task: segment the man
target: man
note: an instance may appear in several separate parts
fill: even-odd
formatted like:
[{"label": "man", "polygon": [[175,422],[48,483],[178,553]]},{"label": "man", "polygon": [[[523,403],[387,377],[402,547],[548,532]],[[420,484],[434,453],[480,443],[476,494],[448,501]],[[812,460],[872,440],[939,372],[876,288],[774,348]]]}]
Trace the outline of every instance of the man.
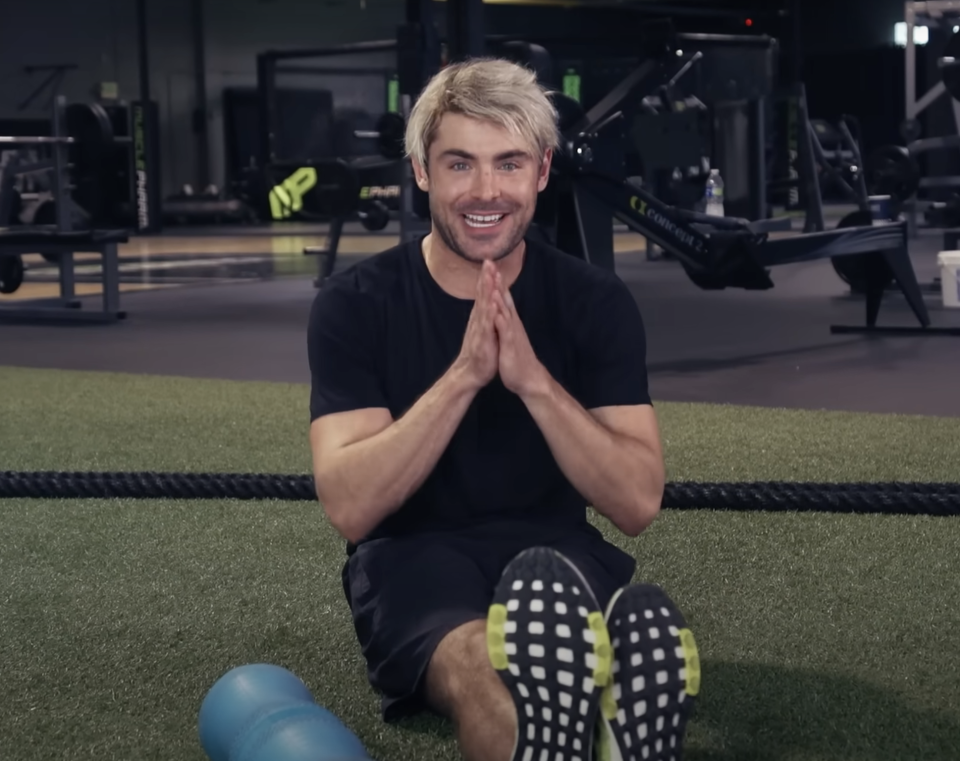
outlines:
[{"label": "man", "polygon": [[343,581],[372,685],[383,695],[383,716],[388,721],[428,707],[452,720],[466,761],[565,761],[569,759],[679,759],[684,728],[699,684],[699,660],[682,616],[657,586],[629,586],[636,564],[587,521],[588,504],[629,537],[643,532],[658,512],[665,480],[658,428],[647,389],[644,330],[635,301],[617,276],[525,238],[558,141],[556,111],[531,71],[505,61],[486,59],[448,66],[426,86],[409,118],[406,139],[418,186],[429,194],[433,229],[424,239],[390,249],[330,278],[314,301],[308,339],[312,380],[311,437],[317,493],[329,519],[349,543]]}]

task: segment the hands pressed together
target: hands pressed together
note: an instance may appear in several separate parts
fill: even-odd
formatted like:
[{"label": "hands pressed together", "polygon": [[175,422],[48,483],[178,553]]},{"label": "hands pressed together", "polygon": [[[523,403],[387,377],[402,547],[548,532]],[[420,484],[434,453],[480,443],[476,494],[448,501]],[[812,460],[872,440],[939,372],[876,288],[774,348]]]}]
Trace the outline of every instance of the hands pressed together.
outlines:
[{"label": "hands pressed together", "polygon": [[500,273],[493,262],[485,261],[478,279],[476,300],[467,327],[459,359],[471,380],[479,389],[487,385],[498,373],[507,389],[521,396],[532,394],[543,387],[548,377],[546,369],[536,357],[509,290],[504,284]]}]

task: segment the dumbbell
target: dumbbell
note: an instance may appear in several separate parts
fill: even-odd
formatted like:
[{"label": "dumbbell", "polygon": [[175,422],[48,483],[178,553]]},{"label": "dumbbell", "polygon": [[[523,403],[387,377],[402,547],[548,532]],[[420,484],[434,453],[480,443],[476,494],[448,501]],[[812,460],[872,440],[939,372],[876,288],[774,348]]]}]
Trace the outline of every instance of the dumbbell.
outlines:
[{"label": "dumbbell", "polygon": [[202,701],[198,719],[200,742],[210,761],[370,761],[363,744],[333,713],[315,703],[310,691],[295,674],[279,666],[260,663],[236,667],[219,678]]},{"label": "dumbbell", "polygon": [[386,112],[377,119],[376,130],[354,130],[355,137],[363,139],[373,139],[377,140],[379,150],[382,156],[391,159],[398,159],[403,158],[405,151],[405,133],[406,127],[404,117],[394,112]]},{"label": "dumbbell", "polygon": [[362,203],[357,213],[364,228],[370,231],[379,231],[384,229],[388,225],[390,218],[390,212],[388,207],[382,201],[374,200]]}]

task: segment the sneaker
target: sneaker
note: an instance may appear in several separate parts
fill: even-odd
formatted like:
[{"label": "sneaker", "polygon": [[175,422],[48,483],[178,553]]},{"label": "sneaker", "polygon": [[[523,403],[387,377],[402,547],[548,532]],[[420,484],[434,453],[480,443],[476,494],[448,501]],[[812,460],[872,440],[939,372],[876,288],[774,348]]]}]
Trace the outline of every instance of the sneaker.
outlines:
[{"label": "sneaker", "polygon": [[603,691],[602,710],[597,726],[597,761],[681,761],[683,740],[696,695],[700,688],[700,662],[694,637],[683,617],[662,589],[654,585],[632,585],[618,590],[609,603],[605,618],[612,641],[613,652],[612,679]]},{"label": "sneaker", "polygon": [[595,729],[602,689],[611,676],[612,650],[601,607],[583,576],[570,560],[548,548],[532,548],[521,553],[505,567],[487,618],[487,640],[490,660],[511,694],[517,711],[518,729],[512,761],[592,761]]}]

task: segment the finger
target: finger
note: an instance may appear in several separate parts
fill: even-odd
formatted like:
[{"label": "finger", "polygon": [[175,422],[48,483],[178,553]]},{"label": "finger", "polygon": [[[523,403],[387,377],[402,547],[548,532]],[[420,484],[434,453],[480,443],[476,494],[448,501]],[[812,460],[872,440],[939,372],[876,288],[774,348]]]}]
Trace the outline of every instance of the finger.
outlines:
[{"label": "finger", "polygon": [[498,290],[495,294],[494,299],[498,313],[501,313],[508,322],[516,319],[516,312],[510,308],[510,298],[509,291],[502,291]]},{"label": "finger", "polygon": [[510,329],[510,325],[509,321],[503,313],[499,312],[494,316],[494,324],[497,332],[503,341],[509,339]]},{"label": "finger", "polygon": [[510,289],[503,289],[502,294],[503,302],[505,307],[511,316],[516,314],[516,307]]},{"label": "finger", "polygon": [[495,267],[491,262],[488,261],[484,263],[481,276],[483,278],[486,296],[497,290],[497,279],[498,273]]},{"label": "finger", "polygon": [[502,318],[506,321],[509,321],[510,317],[509,311],[507,310],[506,305],[500,292],[496,292],[493,297],[492,301],[494,314]]},{"label": "finger", "polygon": [[477,298],[479,302],[488,292],[489,288],[488,283],[488,279],[486,271],[482,267],[477,279]]},{"label": "finger", "polygon": [[489,290],[495,287],[495,280],[496,270],[493,264],[488,260],[483,263],[481,270],[481,277],[484,281],[485,287]]},{"label": "finger", "polygon": [[504,292],[496,289],[492,295],[492,302],[495,306],[498,312],[503,314],[505,317],[510,315],[504,296]]}]

